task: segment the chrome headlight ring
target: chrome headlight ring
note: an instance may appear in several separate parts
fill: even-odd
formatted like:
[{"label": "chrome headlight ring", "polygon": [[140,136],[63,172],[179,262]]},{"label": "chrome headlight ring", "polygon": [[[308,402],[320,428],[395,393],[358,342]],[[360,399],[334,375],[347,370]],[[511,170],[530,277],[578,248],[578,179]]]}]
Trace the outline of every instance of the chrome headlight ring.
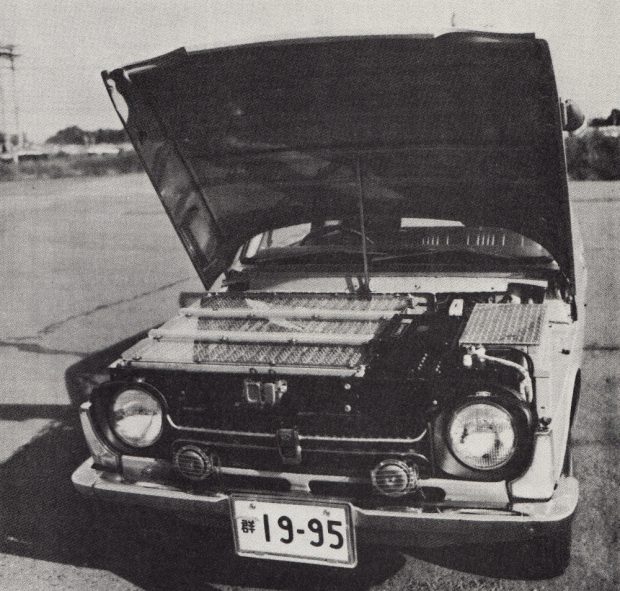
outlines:
[{"label": "chrome headlight ring", "polygon": [[[484,387],[467,396],[460,396],[443,411],[436,426],[440,428],[443,444],[449,453],[465,472],[456,471],[454,473],[466,478],[469,471],[470,478],[476,477],[483,480],[508,478],[523,470],[530,460],[533,443],[534,420],[530,407],[513,395],[491,387]],[[447,464],[448,474],[453,472]]]},{"label": "chrome headlight ring", "polygon": [[496,470],[506,465],[516,453],[518,436],[512,414],[505,408],[495,402],[473,398],[467,401],[453,410],[446,427],[446,436],[448,445],[455,458],[470,469],[483,471]]}]

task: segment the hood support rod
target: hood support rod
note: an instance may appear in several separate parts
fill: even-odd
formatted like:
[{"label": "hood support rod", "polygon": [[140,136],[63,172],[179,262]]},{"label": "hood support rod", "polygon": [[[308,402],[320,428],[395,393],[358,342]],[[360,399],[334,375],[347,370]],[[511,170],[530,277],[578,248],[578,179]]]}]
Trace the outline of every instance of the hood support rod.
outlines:
[{"label": "hood support rod", "polygon": [[360,225],[362,244],[363,269],[364,275],[364,281],[359,285],[358,294],[362,296],[368,296],[371,294],[370,285],[369,264],[368,260],[367,245],[366,228],[364,210],[364,187],[359,154],[356,158],[356,170],[358,189],[358,198]]}]

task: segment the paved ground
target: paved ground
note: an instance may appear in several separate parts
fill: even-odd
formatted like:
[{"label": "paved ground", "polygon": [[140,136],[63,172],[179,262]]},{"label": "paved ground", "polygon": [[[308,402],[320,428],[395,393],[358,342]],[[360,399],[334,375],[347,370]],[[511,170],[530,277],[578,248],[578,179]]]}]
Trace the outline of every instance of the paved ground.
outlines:
[{"label": "paved ground", "polygon": [[69,475],[87,455],[71,400],[81,397],[90,385],[85,377],[124,347],[118,343],[172,315],[179,291],[200,289],[191,266],[144,177],[138,175],[113,178],[0,184],[0,374],[3,378],[0,403],[0,589],[103,589],[312,589],[327,588],[508,590],[578,589],[609,590],[619,588],[618,521],[619,456],[618,401],[620,370],[620,267],[620,183],[578,183],[572,187],[586,245],[590,284],[584,392],[575,430],[576,471],[582,485],[582,501],[574,526],[573,560],[565,576],[546,580],[522,580],[516,569],[517,558],[508,547],[497,561],[484,546],[403,552],[371,547],[362,549],[361,565],[352,572],[328,572],[314,568],[238,559],[232,554],[230,535],[204,532],[164,515],[87,503],[72,491]]}]

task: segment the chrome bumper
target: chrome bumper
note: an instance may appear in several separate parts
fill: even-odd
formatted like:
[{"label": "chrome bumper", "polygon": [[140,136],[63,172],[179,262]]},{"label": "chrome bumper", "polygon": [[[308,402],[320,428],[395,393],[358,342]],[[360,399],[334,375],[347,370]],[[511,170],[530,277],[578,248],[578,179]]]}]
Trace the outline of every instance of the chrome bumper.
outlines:
[{"label": "chrome bumper", "polygon": [[[417,509],[405,508],[367,509],[352,505],[352,517],[359,539],[380,543],[417,546],[436,546],[465,543],[510,541],[548,535],[560,531],[568,525],[577,506],[578,486],[576,479],[569,477],[561,480],[550,501],[513,504],[509,509],[438,507],[435,513],[423,512]],[[94,469],[92,460],[88,459],[72,475],[73,484],[80,493],[104,500],[140,505],[171,511],[183,517],[202,523],[230,520],[229,495],[220,493],[208,493],[194,494],[166,485],[147,482],[127,482],[122,475]],[[273,493],[273,497],[290,498],[291,493]]]}]

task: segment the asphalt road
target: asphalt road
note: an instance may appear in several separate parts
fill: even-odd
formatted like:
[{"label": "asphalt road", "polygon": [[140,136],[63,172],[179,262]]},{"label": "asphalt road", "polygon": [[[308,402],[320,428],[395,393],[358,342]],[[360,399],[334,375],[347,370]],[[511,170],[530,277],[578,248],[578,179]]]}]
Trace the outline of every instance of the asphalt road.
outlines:
[{"label": "asphalt road", "polygon": [[484,546],[406,551],[372,547],[362,548],[359,566],[351,572],[235,558],[229,532],[205,532],[164,514],[87,502],[73,491],[69,476],[87,454],[71,399],[80,399],[93,383],[92,372],[114,357],[125,340],[173,315],[179,291],[200,289],[195,274],[145,177],[138,175],[100,179],[58,180],[0,184],[0,439],[0,589],[174,590],[179,589],[448,589],[471,590],[616,589],[620,587],[618,496],[620,473],[618,407],[620,369],[620,183],[574,183],[571,188],[586,247],[590,278],[583,393],[574,432],[576,473],[581,482],[581,504],[574,524],[573,560],[565,575],[553,579],[527,580],[512,547],[489,548]]}]

